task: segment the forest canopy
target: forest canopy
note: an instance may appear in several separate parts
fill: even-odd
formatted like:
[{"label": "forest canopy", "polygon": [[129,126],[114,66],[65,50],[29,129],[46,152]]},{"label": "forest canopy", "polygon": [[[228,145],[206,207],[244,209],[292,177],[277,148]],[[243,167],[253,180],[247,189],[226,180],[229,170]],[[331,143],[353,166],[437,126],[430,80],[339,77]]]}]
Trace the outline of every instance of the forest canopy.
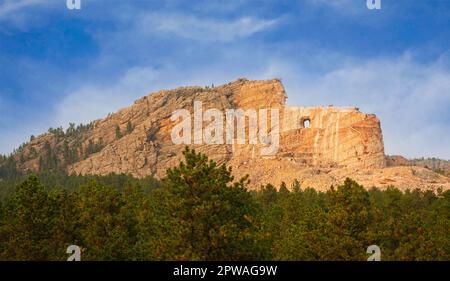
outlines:
[{"label": "forest canopy", "polygon": [[184,152],[185,159],[176,167],[168,170],[166,176],[159,181],[151,177],[137,179],[127,175],[89,176],[68,175],[60,171],[42,172],[37,175],[15,174],[0,180],[0,260],[67,260],[66,248],[73,244],[80,246],[82,260],[367,260],[366,247],[376,244],[380,247],[382,260],[450,260],[450,192],[437,192],[414,190],[403,192],[391,187],[384,191],[374,188],[368,190],[349,178],[341,185],[322,193],[302,185],[297,181],[289,188],[284,183],[279,187],[268,184],[256,192],[246,189],[247,179],[234,179],[230,168],[217,164],[203,155],[187,148]]}]

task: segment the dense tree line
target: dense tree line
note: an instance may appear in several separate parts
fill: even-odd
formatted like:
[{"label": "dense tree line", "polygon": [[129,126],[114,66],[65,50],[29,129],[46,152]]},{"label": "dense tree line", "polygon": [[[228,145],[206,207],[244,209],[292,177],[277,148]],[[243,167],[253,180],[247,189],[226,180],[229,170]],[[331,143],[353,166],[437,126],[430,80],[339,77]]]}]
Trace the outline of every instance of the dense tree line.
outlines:
[{"label": "dense tree line", "polygon": [[247,191],[247,178],[234,180],[228,167],[218,165],[203,155],[188,149],[184,151],[185,159],[180,165],[167,171],[167,176],[159,182],[152,178],[136,179],[126,175],[94,176],[68,176],[63,173],[51,172],[25,178],[20,177],[0,182],[0,191],[9,188],[0,201],[0,260],[66,260],[65,249],[73,243],[82,248],[82,260],[365,260],[367,246],[374,244],[380,246],[383,260],[450,260],[450,192],[423,192],[416,190],[403,193],[393,188],[382,191],[375,188],[367,190],[350,179],[326,192],[318,192],[313,189],[303,187],[296,181],[290,189],[284,183],[278,189],[269,184],[258,191]]},{"label": "dense tree line", "polygon": [[[102,137],[97,140],[89,139],[87,144],[83,144],[83,136],[94,129],[95,122],[90,122],[92,123],[75,125],[74,123],[69,123],[69,127],[64,131],[63,127],[54,128],[50,127],[47,133],[54,136],[53,141],[47,140],[43,142],[43,146],[38,152],[35,147],[29,144],[36,139],[34,135],[30,136],[30,141],[22,144],[9,155],[0,155],[0,180],[21,177],[23,174],[22,170],[25,170],[22,165],[28,161],[34,159],[38,160],[38,168],[39,172],[46,172],[50,171],[54,172],[65,171],[67,166],[87,158],[91,155],[100,151],[105,147]],[[134,130],[133,126],[130,122],[127,126],[127,130]]]},{"label": "dense tree line", "polygon": [[[162,183],[150,176],[139,179],[125,174],[110,174],[105,176],[93,175],[67,175],[66,171],[58,170],[55,171],[43,171],[36,174],[35,176],[39,179],[39,183],[43,185],[46,191],[52,191],[56,189],[61,189],[69,191],[74,191],[81,186],[94,182],[112,187],[120,191],[122,191],[127,188],[144,188],[149,190],[160,187]],[[18,187],[22,183],[28,179],[31,175],[23,172],[7,178],[0,178],[0,201],[6,200]]]}]

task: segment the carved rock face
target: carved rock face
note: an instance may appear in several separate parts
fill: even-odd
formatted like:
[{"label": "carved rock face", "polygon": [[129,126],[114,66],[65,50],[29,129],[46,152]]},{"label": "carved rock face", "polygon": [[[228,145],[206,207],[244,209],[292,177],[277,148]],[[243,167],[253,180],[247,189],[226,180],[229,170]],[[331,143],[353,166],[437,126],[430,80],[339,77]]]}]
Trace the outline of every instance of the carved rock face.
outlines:
[{"label": "carved rock face", "polygon": [[[380,122],[375,115],[362,113],[356,108],[314,107],[309,108],[285,106],[286,94],[282,83],[278,80],[250,81],[242,79],[215,88],[185,87],[170,90],[162,90],[139,99],[131,106],[120,110],[104,119],[95,121],[93,128],[68,144],[79,142],[84,147],[101,139],[102,143],[101,150],[67,166],[68,171],[80,174],[91,174],[126,173],[139,177],[150,175],[164,177],[166,169],[177,165],[182,159],[183,145],[175,145],[171,138],[171,132],[176,123],[170,119],[175,110],[186,109],[192,112],[194,101],[201,101],[204,110],[214,108],[225,112],[226,109],[279,109],[280,132],[279,147],[274,156],[263,156],[260,152],[262,144],[242,144],[191,145],[220,164],[224,163],[232,167],[234,175],[238,177],[250,174],[251,188],[257,188],[262,184],[272,183],[278,185],[283,181],[289,185],[294,179],[298,179],[304,187],[314,187],[320,189],[325,189],[344,180],[346,176],[358,178],[369,187],[374,184],[383,187],[389,184],[403,186],[403,182],[418,185],[414,187],[450,188],[448,178],[435,177],[432,181],[425,181],[417,175],[405,175],[408,179],[397,179],[393,182],[381,181],[376,177],[382,177],[385,164],[384,148]],[[24,151],[29,151],[32,146],[38,155],[44,141],[49,142],[54,148],[60,146],[63,140],[57,140],[52,134],[45,134],[33,140]],[[27,161],[21,165],[23,169],[37,170],[38,166],[36,158]],[[120,130],[120,138],[116,131]]]}]

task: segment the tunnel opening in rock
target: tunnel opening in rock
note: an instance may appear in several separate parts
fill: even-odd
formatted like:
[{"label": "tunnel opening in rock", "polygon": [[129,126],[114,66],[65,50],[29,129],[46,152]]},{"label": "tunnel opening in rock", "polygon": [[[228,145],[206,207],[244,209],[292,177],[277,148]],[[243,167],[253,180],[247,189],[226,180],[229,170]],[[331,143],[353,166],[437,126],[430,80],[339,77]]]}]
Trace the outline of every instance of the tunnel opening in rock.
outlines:
[{"label": "tunnel opening in rock", "polygon": [[310,128],[311,122],[309,118],[303,118],[301,124],[302,128]]}]

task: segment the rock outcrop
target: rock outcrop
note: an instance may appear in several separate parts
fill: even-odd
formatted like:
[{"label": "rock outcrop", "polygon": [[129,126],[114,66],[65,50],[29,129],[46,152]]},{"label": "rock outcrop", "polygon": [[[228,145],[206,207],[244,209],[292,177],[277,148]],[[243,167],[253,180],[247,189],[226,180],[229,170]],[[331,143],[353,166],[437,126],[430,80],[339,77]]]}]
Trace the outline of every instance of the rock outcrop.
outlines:
[{"label": "rock outcrop", "polygon": [[406,159],[405,157],[397,155],[391,156],[386,156],[386,167],[407,166],[414,166],[426,168],[445,176],[450,178],[450,160],[447,160],[435,158],[426,158]]},{"label": "rock outcrop", "polygon": [[[254,110],[258,113],[265,109],[277,109],[279,114],[278,128],[280,133],[278,149],[271,155],[264,155],[261,151],[270,144],[264,142],[250,143],[248,138],[242,143],[238,144],[235,136],[233,143],[215,144],[192,144],[196,149],[206,154],[220,164],[224,163],[231,166],[236,177],[250,174],[251,188],[256,188],[269,182],[278,185],[283,181],[289,185],[294,179],[298,179],[304,187],[308,186],[320,189],[326,189],[341,182],[347,177],[351,177],[368,187],[373,186],[385,187],[391,185],[403,188],[450,188],[450,179],[423,168],[400,167],[386,168],[382,133],[380,123],[375,115],[362,113],[357,108],[315,107],[293,107],[285,105],[286,95],[283,85],[279,80],[249,81],[245,79],[240,79],[234,82],[214,88],[194,87],[185,87],[153,93],[138,100],[132,105],[93,123],[88,129],[73,137],[60,136],[50,133],[39,136],[24,146],[16,155],[23,170],[38,170],[43,161],[43,156],[54,155],[56,162],[63,163],[68,172],[80,174],[92,174],[127,173],[137,177],[151,175],[160,178],[164,176],[167,168],[177,165],[182,159],[183,144],[174,144],[171,135],[176,122],[170,118],[176,110],[185,109],[192,113],[194,101],[201,101],[203,112],[213,108],[225,113],[227,109]],[[67,161],[70,150],[76,154],[75,161]],[[270,121],[267,133],[275,131],[274,122]],[[249,137],[249,119],[244,130]],[[228,124],[223,124],[224,131]],[[203,121],[203,127],[208,126]]]}]

